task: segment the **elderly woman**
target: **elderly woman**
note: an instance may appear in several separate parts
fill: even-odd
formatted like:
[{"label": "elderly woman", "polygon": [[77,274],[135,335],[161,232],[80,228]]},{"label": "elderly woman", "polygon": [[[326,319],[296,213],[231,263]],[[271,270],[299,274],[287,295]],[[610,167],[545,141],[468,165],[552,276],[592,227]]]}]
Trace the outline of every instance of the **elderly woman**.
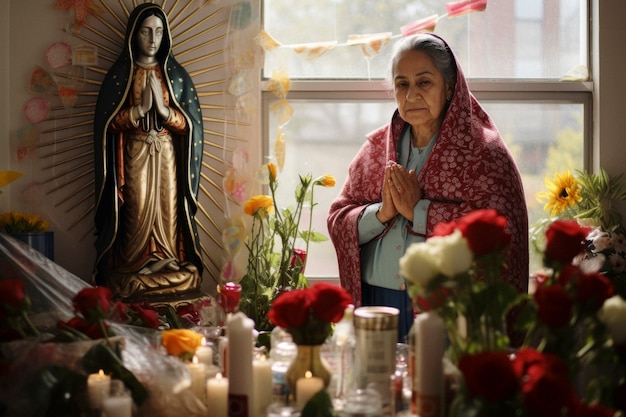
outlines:
[{"label": "elderly woman", "polygon": [[438,223],[452,221],[475,209],[492,208],[507,219],[512,239],[507,258],[507,268],[503,278],[511,283],[521,292],[526,292],[528,284],[528,220],[523,188],[519,172],[493,121],[470,92],[460,66],[450,48],[444,40],[434,34],[420,34],[397,41],[391,63],[391,77],[397,108],[388,124],[371,133],[350,166],[346,181],[340,194],[331,206],[328,219],[328,228],[337,253],[341,283],[352,295],[357,305],[379,305],[395,307],[400,310],[399,341],[404,341],[413,320],[412,303],[408,296],[404,279],[399,273],[399,260],[409,245],[427,239]]},{"label": "elderly woman", "polygon": [[172,55],[172,41],[166,14],[157,4],[145,3],[135,7],[129,18],[123,51],[104,79],[97,102],[94,123],[96,177],[96,202],[95,213],[97,257],[93,283],[110,287],[115,295],[127,300],[160,297],[170,299],[175,296],[199,291],[202,272],[201,254],[194,216],[197,209],[197,196],[202,158],[203,138],[202,116],[197,94],[190,76]]}]

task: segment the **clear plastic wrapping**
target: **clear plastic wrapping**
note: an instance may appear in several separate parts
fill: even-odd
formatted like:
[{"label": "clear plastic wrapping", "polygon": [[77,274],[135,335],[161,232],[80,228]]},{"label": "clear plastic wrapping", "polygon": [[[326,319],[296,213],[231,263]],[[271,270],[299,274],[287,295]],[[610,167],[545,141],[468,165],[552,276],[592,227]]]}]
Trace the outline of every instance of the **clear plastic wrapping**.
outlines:
[{"label": "clear plastic wrapping", "polygon": [[[46,396],[34,389],[33,383],[50,386],[55,383],[55,378],[65,377],[70,373],[80,388],[75,399],[79,406],[84,406],[85,383],[88,372],[84,368],[82,360],[86,352],[96,343],[108,343],[105,339],[64,343],[49,342],[58,321],[67,321],[75,315],[71,300],[81,289],[91,286],[78,277],[72,274],[28,246],[8,235],[0,233],[0,280],[20,278],[24,283],[25,291],[32,303],[29,314],[34,324],[41,332],[39,337],[0,343],[0,407],[5,407],[4,415],[17,415],[25,417],[49,415],[52,402],[59,400],[59,391],[50,390]],[[162,350],[159,330],[116,323],[109,323],[115,335],[109,342],[121,342],[122,365],[135,376],[147,391],[147,397],[137,408],[137,416],[166,417],[184,415],[191,417],[205,415],[207,411],[205,404],[188,389],[191,383],[190,374],[185,364],[177,358],[169,356]]]}]

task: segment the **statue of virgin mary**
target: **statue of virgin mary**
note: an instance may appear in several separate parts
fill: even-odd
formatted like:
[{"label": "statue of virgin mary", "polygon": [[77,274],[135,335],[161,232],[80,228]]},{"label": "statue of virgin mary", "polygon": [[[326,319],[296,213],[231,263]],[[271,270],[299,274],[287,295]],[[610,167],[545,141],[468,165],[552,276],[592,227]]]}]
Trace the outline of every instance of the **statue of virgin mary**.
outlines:
[{"label": "statue of virgin mary", "polygon": [[201,253],[195,219],[203,146],[203,126],[200,105],[194,85],[189,75],[172,55],[172,40],[167,17],[161,7],[150,2],[136,6],[129,17],[123,50],[104,78],[96,105],[94,125],[96,190],[95,216],[97,257],[93,277],[93,284],[108,286],[116,296],[127,301],[153,299],[170,299],[199,292],[202,273]]}]

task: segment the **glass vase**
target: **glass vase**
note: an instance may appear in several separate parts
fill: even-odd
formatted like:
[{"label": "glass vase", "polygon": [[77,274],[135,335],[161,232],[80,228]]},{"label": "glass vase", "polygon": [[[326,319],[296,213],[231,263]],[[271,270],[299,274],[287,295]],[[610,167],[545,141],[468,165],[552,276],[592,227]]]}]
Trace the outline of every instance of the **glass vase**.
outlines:
[{"label": "glass vase", "polygon": [[305,378],[306,372],[311,372],[311,376],[321,378],[326,389],[331,381],[331,372],[321,355],[321,351],[322,345],[296,345],[297,349],[297,353],[295,358],[286,371],[286,380],[289,391],[295,398],[296,392],[296,382],[301,378]]}]

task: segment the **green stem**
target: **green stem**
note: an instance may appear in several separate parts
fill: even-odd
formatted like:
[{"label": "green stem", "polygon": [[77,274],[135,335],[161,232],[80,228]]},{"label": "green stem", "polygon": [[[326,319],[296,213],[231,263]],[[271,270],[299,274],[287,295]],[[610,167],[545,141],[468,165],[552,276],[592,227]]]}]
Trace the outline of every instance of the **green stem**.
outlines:
[{"label": "green stem", "polygon": [[38,336],[39,335],[39,331],[34,325],[30,319],[30,318],[25,310],[21,311],[21,316],[25,322],[30,333],[30,335],[34,336]]},{"label": "green stem", "polygon": [[306,243],[305,246],[306,257],[302,267],[302,271],[305,271],[306,265],[308,259],[309,247],[310,237],[312,229],[313,211],[315,205],[314,200],[314,190],[316,186],[312,185],[311,190],[310,206],[309,215],[309,223],[307,236],[305,240]]}]

